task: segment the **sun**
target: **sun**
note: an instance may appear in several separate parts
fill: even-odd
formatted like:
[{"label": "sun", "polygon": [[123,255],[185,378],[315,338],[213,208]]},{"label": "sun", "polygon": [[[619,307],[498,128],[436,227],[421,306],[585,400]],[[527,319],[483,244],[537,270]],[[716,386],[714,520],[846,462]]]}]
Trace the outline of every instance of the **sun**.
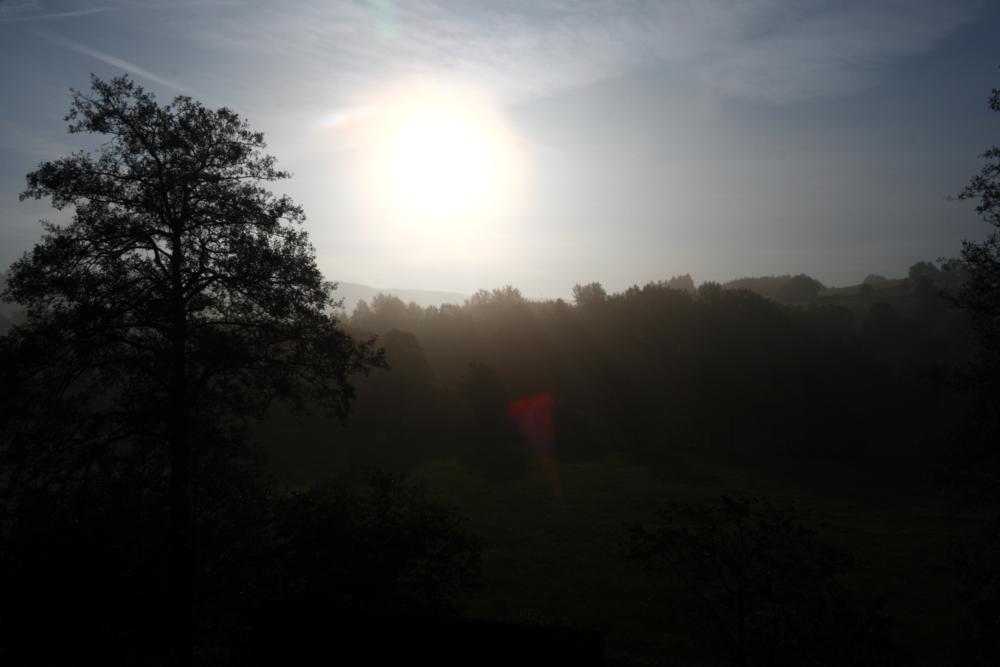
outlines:
[{"label": "sun", "polygon": [[513,187],[518,175],[516,140],[497,109],[480,96],[427,85],[405,87],[393,92],[381,103],[372,144],[374,158],[369,177],[376,202],[398,222],[412,223],[444,233],[455,235],[468,228],[486,224],[486,220],[503,211],[513,196]]},{"label": "sun", "polygon": [[475,118],[458,110],[447,108],[429,108],[415,111],[403,118],[389,139],[388,176],[391,191],[404,209],[423,217],[441,218],[470,212],[489,198],[500,177],[499,154],[491,144],[488,130],[478,125]]}]

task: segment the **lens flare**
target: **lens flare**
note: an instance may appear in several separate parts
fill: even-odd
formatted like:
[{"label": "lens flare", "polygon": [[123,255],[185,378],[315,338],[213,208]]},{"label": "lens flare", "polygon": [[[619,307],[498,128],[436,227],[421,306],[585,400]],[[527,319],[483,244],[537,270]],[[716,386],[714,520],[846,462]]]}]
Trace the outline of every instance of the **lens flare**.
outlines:
[{"label": "lens flare", "polygon": [[551,393],[545,392],[520,399],[510,404],[507,409],[507,414],[516,424],[539,459],[551,486],[553,495],[560,499],[562,495],[556,451],[555,415],[555,400]]}]

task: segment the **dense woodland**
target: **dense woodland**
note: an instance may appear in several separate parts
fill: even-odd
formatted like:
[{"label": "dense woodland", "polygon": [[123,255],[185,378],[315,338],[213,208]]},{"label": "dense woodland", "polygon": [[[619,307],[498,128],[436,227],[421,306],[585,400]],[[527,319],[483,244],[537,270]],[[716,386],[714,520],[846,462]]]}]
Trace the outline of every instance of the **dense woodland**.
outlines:
[{"label": "dense woodland", "polygon": [[[479,292],[463,305],[422,308],[385,295],[359,305],[347,322],[357,337],[378,336],[393,370],[361,380],[349,437],[372,437],[384,444],[372,450],[400,460],[459,455],[472,464],[479,455],[484,472],[516,471],[533,456],[505,412],[517,400],[539,395],[551,396],[554,423],[553,440],[535,454],[567,461],[587,461],[618,453],[654,461],[659,452],[673,447],[719,447],[739,452],[781,452],[792,457],[815,456],[890,460],[933,457],[948,452],[961,388],[955,374],[973,359],[975,344],[965,317],[942,296],[944,289],[955,289],[961,277],[928,263],[918,263],[905,280],[886,281],[871,291],[860,286],[820,297],[821,284],[804,276],[745,279],[722,285],[707,282],[696,289],[689,275],[608,295],[598,283],[574,287],[574,303],[527,301],[512,287]],[[779,303],[765,294],[785,296]]]},{"label": "dense woodland", "polygon": [[[292,487],[305,487],[339,470],[360,466],[410,472],[445,499],[454,500],[456,488],[484,485],[486,495],[524,494],[539,505],[507,518],[530,526],[497,526],[478,518],[505,540],[527,540],[519,548],[530,554],[533,531],[543,529],[534,512],[552,511],[552,505],[595,502],[585,490],[577,498],[563,497],[560,486],[573,478],[583,489],[608,474],[602,509],[620,535],[593,539],[605,548],[618,537],[627,542],[623,525],[636,520],[640,525],[667,499],[692,501],[697,512],[732,494],[757,495],[819,511],[819,517],[795,517],[800,528],[826,526],[824,534],[848,560],[833,568],[837,579],[854,577],[852,622],[883,625],[879,640],[886,644],[863,657],[824,650],[835,663],[937,662],[983,640],[975,623],[964,625],[969,636],[962,635],[956,597],[964,581],[957,565],[961,544],[977,533],[984,501],[995,495],[995,468],[990,452],[997,431],[980,401],[988,394],[977,366],[980,354],[967,314],[953,304],[964,278],[960,262],[918,262],[903,279],[870,276],[861,285],[828,289],[806,275],[748,278],[725,284],[706,283],[696,287],[688,275],[608,295],[599,284],[576,285],[573,302],[525,300],[514,287],[479,292],[463,305],[422,308],[382,294],[369,304],[362,302],[346,322],[357,337],[377,336],[391,369],[357,381],[358,398],[348,428],[277,413],[261,429],[274,472]],[[636,627],[657,623],[633,600],[623,622],[612,614],[583,614],[593,627],[612,632],[611,654],[651,659],[658,652],[638,649]],[[565,607],[542,605],[554,619],[575,623],[580,613],[568,602]],[[573,604],[600,609],[600,589],[576,593]],[[938,608],[914,613],[912,593],[929,594]],[[679,633],[691,619],[667,622],[655,644]],[[891,524],[903,520],[908,530],[926,533],[923,540],[900,536]],[[901,513],[874,528],[865,513]],[[651,488],[630,488],[631,475],[641,470]],[[472,606],[488,616],[503,608],[486,602]],[[536,499],[523,485],[541,484],[549,489]],[[829,640],[842,647],[859,643],[848,634]],[[912,516],[934,512],[939,518],[914,525]],[[596,554],[579,568],[607,566]],[[918,551],[897,555],[904,563],[884,559],[899,548]],[[784,648],[787,664],[807,659]],[[615,548],[627,573],[627,547]],[[675,592],[668,605],[691,604]],[[887,584],[886,570],[906,583]],[[858,532],[872,531],[860,550]],[[549,545],[571,551],[583,544]],[[876,559],[875,574],[863,564]],[[686,651],[671,643],[668,653]],[[890,620],[901,610],[904,622]],[[928,585],[928,568],[937,580]]]}]

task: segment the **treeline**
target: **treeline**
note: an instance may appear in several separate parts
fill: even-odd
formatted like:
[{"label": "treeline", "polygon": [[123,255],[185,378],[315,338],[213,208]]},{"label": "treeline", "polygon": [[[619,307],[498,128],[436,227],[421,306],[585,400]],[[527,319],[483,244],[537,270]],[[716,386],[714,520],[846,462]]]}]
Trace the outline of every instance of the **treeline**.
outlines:
[{"label": "treeline", "polygon": [[[707,446],[745,452],[765,451],[807,455],[856,456],[931,455],[961,420],[959,389],[947,379],[970,358],[974,346],[964,317],[942,293],[946,280],[917,285],[903,304],[875,300],[861,317],[844,307],[814,303],[789,307],[756,292],[789,293],[816,282],[804,277],[746,279],[727,285],[707,282],[695,289],[689,275],[609,294],[597,282],[574,287],[574,301],[529,301],[513,286],[477,293],[462,306],[421,307],[384,294],[360,303],[346,324],[357,337],[378,336],[392,370],[359,379],[357,401],[345,438],[379,444],[363,448],[381,464],[413,463],[428,457],[459,457],[489,475],[514,474],[539,453],[563,460],[593,460],[615,452],[651,461],[673,446]],[[515,406],[530,405],[531,415],[550,410],[551,433],[543,439],[525,429]],[[328,448],[327,437],[316,434],[315,448]]]}]

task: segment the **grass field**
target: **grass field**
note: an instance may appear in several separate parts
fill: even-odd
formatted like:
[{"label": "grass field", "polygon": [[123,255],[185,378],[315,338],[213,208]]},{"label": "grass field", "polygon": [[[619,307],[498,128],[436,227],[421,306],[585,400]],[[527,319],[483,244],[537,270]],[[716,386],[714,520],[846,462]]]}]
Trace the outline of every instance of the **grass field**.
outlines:
[{"label": "grass field", "polygon": [[[863,599],[885,598],[884,612],[894,621],[893,637],[912,657],[915,664],[952,664],[961,624],[956,575],[951,569],[957,543],[979,526],[982,519],[956,501],[962,495],[938,461],[898,457],[892,460],[830,459],[809,452],[797,457],[775,453],[720,451],[675,445],[662,448],[656,459],[639,464],[622,455],[588,463],[532,463],[524,475],[504,480],[489,480],[455,460],[425,461],[409,471],[409,478],[435,499],[457,508],[471,531],[485,539],[483,589],[463,601],[463,611],[476,618],[553,623],[605,632],[609,658],[617,664],[685,664],[682,638],[673,619],[685,612],[668,586],[650,577],[625,558],[626,524],[647,519],[667,500],[716,500],[723,494],[744,494],[790,500],[811,511],[826,540],[864,561],[845,581]],[[266,434],[280,446],[272,449],[285,481],[299,487],[343,469],[367,465],[392,466],[391,447],[382,448],[378,442],[347,442],[313,424],[284,422],[285,431]]]},{"label": "grass field", "polygon": [[484,591],[466,601],[466,611],[475,617],[550,622],[602,630],[607,636],[609,659],[621,663],[652,664],[681,659],[682,639],[673,633],[671,617],[684,610],[671,607],[671,591],[624,559],[625,523],[645,519],[666,499],[697,500],[738,493],[789,498],[813,511],[827,539],[867,562],[849,577],[848,584],[865,597],[886,596],[886,613],[894,620],[894,637],[919,664],[946,664],[954,654],[959,624],[954,575],[949,570],[956,539],[974,526],[974,517],[959,520],[947,499],[919,494],[885,497],[872,488],[852,487],[834,464],[814,471],[814,483],[801,478],[796,482],[731,464],[725,458],[680,451],[657,474],[621,459],[548,468],[535,464],[523,478],[504,482],[486,481],[453,462],[424,463],[412,474],[433,497],[458,507],[474,531],[488,540],[484,559]]}]

